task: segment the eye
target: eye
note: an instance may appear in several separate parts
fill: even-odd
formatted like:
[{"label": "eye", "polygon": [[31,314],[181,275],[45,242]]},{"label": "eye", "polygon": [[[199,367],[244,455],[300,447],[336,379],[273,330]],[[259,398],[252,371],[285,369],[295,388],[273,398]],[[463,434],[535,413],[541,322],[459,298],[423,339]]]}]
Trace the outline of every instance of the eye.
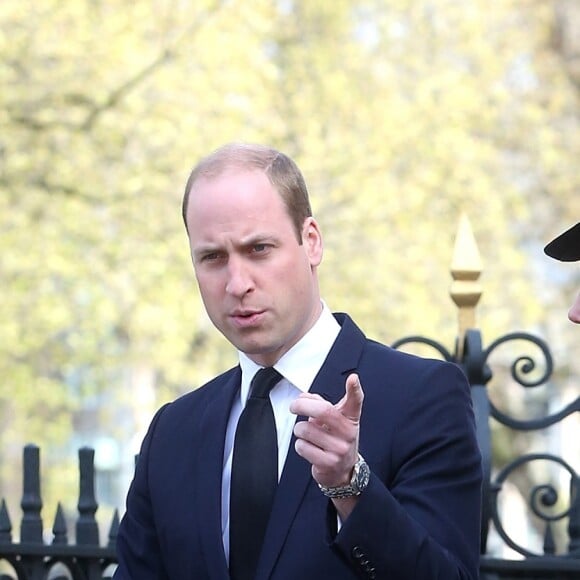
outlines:
[{"label": "eye", "polygon": [[252,244],[249,249],[250,255],[259,258],[264,258],[268,257],[273,247],[273,244],[265,242],[261,242]]},{"label": "eye", "polygon": [[214,262],[220,259],[221,255],[219,252],[209,252],[207,253],[202,255],[200,261],[203,262]]}]

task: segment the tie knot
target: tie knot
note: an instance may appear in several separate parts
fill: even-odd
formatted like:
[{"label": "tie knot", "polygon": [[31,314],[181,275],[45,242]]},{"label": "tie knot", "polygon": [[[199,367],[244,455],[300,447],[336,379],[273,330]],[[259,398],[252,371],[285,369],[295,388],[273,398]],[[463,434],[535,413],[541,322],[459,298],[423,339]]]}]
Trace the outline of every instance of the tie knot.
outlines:
[{"label": "tie knot", "polygon": [[259,370],[252,380],[251,384],[250,397],[257,398],[267,398],[271,389],[281,380],[282,375],[272,367],[267,367]]}]

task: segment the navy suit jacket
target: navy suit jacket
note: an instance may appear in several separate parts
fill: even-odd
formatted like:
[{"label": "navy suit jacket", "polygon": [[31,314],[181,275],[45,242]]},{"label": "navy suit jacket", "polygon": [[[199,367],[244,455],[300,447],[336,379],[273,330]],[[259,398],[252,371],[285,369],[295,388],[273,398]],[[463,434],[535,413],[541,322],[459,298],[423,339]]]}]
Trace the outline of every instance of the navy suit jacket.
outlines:
[{"label": "navy suit jacket", "polygon": [[[292,442],[276,494],[255,580],[350,580],[368,578],[395,580],[474,579],[478,577],[481,465],[476,439],[469,387],[461,370],[451,363],[417,358],[367,339],[347,315],[335,315],[343,327],[310,390],[336,404],[344,394],[346,376],[357,371],[365,394],[360,429],[360,451],[372,470],[370,482],[350,516],[336,533],[336,513],[331,502],[321,493],[311,475],[311,466],[295,452]],[[127,509],[119,528],[116,580],[228,580],[228,566],[223,550],[221,526],[221,486],[224,440],[231,405],[240,385],[241,371],[237,366],[202,387],[159,409],[145,437],[127,499]]]}]

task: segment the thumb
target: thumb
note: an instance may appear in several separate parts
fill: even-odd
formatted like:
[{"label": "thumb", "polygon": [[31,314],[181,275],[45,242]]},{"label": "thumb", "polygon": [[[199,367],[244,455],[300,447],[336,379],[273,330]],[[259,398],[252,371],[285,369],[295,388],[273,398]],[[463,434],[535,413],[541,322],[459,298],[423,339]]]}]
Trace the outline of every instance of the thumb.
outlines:
[{"label": "thumb", "polygon": [[362,410],[362,406],[364,397],[364,393],[358,376],[356,373],[352,373],[346,378],[345,389],[345,395],[337,405],[337,407],[344,416],[355,422],[359,422]]}]

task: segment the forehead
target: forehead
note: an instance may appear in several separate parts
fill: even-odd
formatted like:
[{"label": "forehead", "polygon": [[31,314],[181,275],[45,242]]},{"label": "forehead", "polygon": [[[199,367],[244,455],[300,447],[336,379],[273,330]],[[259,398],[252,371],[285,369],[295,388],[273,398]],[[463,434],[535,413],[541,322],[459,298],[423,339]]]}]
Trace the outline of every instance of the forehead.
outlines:
[{"label": "forehead", "polygon": [[199,231],[218,224],[224,227],[245,224],[264,224],[274,222],[279,225],[284,220],[290,222],[290,218],[283,200],[263,171],[251,170],[229,169],[217,176],[206,177],[202,176],[196,180],[191,189],[187,211],[188,228]]}]

